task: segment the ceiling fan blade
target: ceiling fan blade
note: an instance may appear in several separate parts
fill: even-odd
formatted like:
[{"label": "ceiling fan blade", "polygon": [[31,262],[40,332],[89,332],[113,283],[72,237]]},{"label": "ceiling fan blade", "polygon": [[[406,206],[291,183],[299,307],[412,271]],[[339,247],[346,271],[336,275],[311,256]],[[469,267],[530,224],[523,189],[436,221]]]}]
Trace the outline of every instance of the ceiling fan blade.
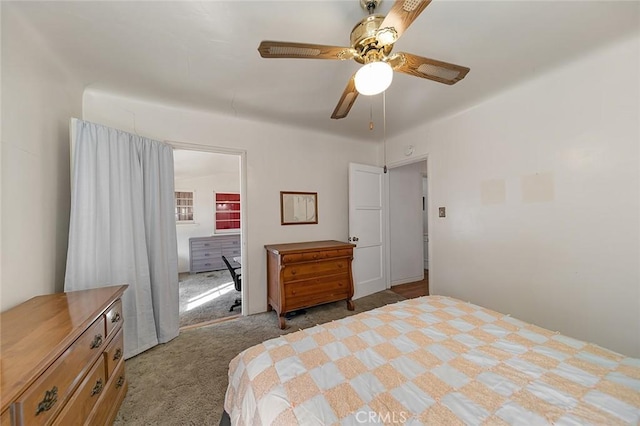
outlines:
[{"label": "ceiling fan blade", "polygon": [[259,46],[258,50],[263,58],[297,58],[342,60],[351,59],[356,56],[356,52],[353,48],[303,43],[268,41],[262,41]]},{"label": "ceiling fan blade", "polygon": [[465,77],[470,70],[469,68],[457,65],[435,60],[407,53],[398,53],[388,60],[394,70],[403,73],[439,82],[450,85],[454,84]]},{"label": "ceiling fan blade", "polygon": [[411,24],[430,3],[432,0],[396,0],[390,11],[386,16],[379,28],[377,34],[379,44],[386,45],[394,43],[406,30]]},{"label": "ceiling fan blade", "polygon": [[355,87],[355,72],[350,79],[338,103],[331,116],[332,119],[340,119],[346,117],[348,114],[358,95],[358,93]]}]

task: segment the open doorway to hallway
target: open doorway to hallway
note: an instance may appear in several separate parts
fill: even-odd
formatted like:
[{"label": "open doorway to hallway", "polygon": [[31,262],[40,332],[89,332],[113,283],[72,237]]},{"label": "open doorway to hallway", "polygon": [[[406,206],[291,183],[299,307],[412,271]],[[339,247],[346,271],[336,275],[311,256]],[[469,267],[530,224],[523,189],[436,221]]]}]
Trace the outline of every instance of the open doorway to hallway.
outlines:
[{"label": "open doorway to hallway", "polygon": [[428,225],[429,199],[428,193],[427,160],[423,160],[389,169],[389,223],[390,245],[390,272],[391,290],[408,298],[429,295],[428,279],[429,275]]},{"label": "open doorway to hallway", "polygon": [[176,230],[178,251],[180,328],[184,329],[225,320],[241,314],[242,273],[241,268],[241,205],[241,164],[240,155],[182,149],[174,149],[174,158]]}]

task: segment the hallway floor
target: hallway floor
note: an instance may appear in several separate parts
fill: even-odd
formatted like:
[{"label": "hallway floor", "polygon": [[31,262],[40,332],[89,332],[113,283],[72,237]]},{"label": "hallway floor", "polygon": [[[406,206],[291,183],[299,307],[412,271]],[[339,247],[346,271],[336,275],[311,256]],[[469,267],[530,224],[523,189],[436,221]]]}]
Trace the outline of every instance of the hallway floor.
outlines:
[{"label": "hallway floor", "polygon": [[391,290],[396,293],[407,298],[415,298],[427,295],[429,295],[429,271],[425,269],[424,274],[424,280],[392,286]]}]

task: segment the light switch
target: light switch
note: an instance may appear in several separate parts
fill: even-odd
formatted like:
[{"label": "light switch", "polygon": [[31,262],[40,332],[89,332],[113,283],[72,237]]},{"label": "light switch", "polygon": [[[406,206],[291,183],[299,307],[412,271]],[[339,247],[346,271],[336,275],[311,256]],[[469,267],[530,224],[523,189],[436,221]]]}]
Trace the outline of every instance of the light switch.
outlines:
[{"label": "light switch", "polygon": [[446,217],[446,208],[444,207],[439,207],[439,217]]}]

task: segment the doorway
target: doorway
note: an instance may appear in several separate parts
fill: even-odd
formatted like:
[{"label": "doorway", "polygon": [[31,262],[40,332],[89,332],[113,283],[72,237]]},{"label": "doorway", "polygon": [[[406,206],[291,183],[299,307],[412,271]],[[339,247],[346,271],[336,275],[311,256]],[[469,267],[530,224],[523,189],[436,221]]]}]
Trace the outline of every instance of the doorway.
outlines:
[{"label": "doorway", "polygon": [[247,298],[242,285],[243,246],[244,236],[244,182],[243,153],[233,152],[210,147],[194,147],[174,144],[174,166],[176,205],[176,232],[178,245],[179,297],[180,330],[197,327],[231,319],[242,314],[242,301]]},{"label": "doorway", "polygon": [[428,295],[429,244],[428,240],[429,204],[427,159],[423,158],[416,161],[389,169],[389,224],[390,246],[390,283],[394,291],[406,290],[415,295]]}]

